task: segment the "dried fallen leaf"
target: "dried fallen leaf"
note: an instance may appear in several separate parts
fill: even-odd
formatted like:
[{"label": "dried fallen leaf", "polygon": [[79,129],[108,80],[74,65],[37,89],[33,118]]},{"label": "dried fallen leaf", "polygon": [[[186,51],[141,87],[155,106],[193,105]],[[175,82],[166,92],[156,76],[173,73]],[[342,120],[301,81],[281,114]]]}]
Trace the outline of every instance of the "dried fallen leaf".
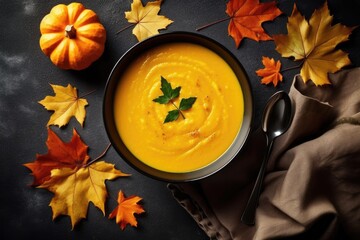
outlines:
[{"label": "dried fallen leaf", "polygon": [[53,219],[60,215],[69,215],[72,223],[72,228],[82,218],[86,217],[88,206],[90,201],[105,214],[104,208],[104,204],[107,193],[105,186],[105,180],[112,180],[118,177],[129,175],[115,169],[113,164],[108,164],[103,161],[99,162],[95,162],[105,154],[108,148],[97,158],[89,162],[89,157],[87,153],[88,147],[81,139],[75,129],[73,131],[73,136],[70,142],[66,143],[61,140],[49,127],[48,130],[48,138],[46,143],[48,148],[48,153],[44,155],[38,155],[35,161],[31,163],[23,164],[33,172],[34,178],[33,186],[47,189],[55,194],[50,204],[53,211]]},{"label": "dried fallen leaf", "polygon": [[115,218],[117,223],[123,231],[128,223],[132,226],[137,227],[137,221],[134,215],[135,214],[139,214],[145,212],[142,206],[137,204],[138,202],[142,200],[142,198],[135,196],[125,197],[121,190],[118,195],[118,200],[117,198],[118,205],[111,213],[109,216],[110,219]]},{"label": "dried fallen leaf", "polygon": [[230,0],[227,4],[226,12],[230,17],[230,22],[228,28],[228,32],[235,41],[238,48],[243,38],[247,37],[256,41],[261,41],[271,40],[272,38],[267,34],[265,32],[261,25],[264,21],[270,21],[274,20],[278,16],[283,13],[276,7],[276,2],[271,2],[259,3],[259,0]]},{"label": "dried fallen leaf", "polygon": [[261,83],[263,84],[267,84],[274,83],[272,84],[276,87],[279,81],[282,81],[283,77],[281,73],[280,74],[281,64],[280,60],[276,61],[272,58],[267,57],[263,57],[262,60],[262,62],[265,68],[257,70],[256,73],[258,76],[262,77]]},{"label": "dried fallen leaf", "polygon": [[50,84],[54,91],[55,96],[47,96],[42,100],[38,102],[48,110],[55,112],[51,116],[47,126],[52,125],[57,125],[61,127],[67,124],[70,120],[70,118],[74,116],[81,125],[82,127],[85,117],[86,113],[85,108],[88,104],[87,99],[79,98],[77,93],[77,89],[69,84],[65,87],[57,85]]},{"label": "dried fallen leaf", "polygon": [[39,188],[44,188],[54,193],[54,196],[50,203],[53,213],[53,220],[60,215],[67,215],[71,217],[72,229],[82,218],[86,218],[89,202],[91,202],[105,214],[104,204],[107,196],[107,192],[105,184],[105,180],[112,180],[122,176],[129,176],[114,168],[114,165],[103,161],[99,162],[96,162],[88,166],[84,166],[73,169],[67,168],[56,169],[52,170],[50,179],[43,183]]},{"label": "dried fallen leaf", "polygon": [[151,36],[158,34],[160,29],[165,29],[168,25],[172,23],[173,21],[169,19],[164,16],[157,14],[160,10],[160,6],[162,2],[161,0],[150,2],[148,2],[144,8],[143,4],[142,4],[141,0],[134,0],[131,6],[131,11],[125,12],[125,17],[128,21],[128,22],[136,25],[132,32],[136,36],[139,42]]},{"label": "dried fallen leaf", "polygon": [[340,43],[347,40],[354,27],[347,27],[339,23],[332,26],[333,17],[330,14],[326,2],[322,7],[314,12],[310,18],[309,22],[300,14],[295,5],[292,14],[288,19],[287,27],[288,35],[282,34],[273,36],[276,46],[276,50],[284,57],[294,57],[295,60],[302,60],[303,64],[301,69],[300,74],[304,82],[312,80],[316,86],[327,84],[331,84],[328,78],[327,74],[336,72],[343,67],[351,63],[348,57],[348,54],[335,47]]},{"label": "dried fallen leaf", "polygon": [[37,154],[34,162],[23,164],[32,171],[34,177],[33,186],[37,186],[41,184],[50,179],[51,170],[58,168],[64,168],[64,167],[73,169],[79,166],[85,165],[88,161],[89,157],[87,153],[88,147],[81,139],[75,129],[73,131],[73,135],[71,141],[67,143],[63,142],[49,127],[48,130],[48,137],[46,143],[48,149],[48,153],[43,155]]}]

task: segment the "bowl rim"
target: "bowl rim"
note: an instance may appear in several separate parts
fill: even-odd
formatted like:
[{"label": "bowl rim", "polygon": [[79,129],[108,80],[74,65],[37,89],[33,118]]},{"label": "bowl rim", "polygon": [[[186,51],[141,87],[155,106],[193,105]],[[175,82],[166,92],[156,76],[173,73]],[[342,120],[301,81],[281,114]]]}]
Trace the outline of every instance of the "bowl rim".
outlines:
[{"label": "bowl rim", "polygon": [[[223,45],[211,38],[197,33],[184,31],[174,31],[155,35],[135,44],[126,51],[116,62],[109,75],[104,89],[102,110],[103,120],[106,132],[111,144],[123,160],[133,168],[142,174],[157,180],[169,182],[186,182],[198,180],[205,178],[219,171],[231,162],[241,150],[247,141],[252,128],[254,116],[254,109],[252,89],[248,76],[243,66],[234,54]],[[123,142],[116,128],[113,113],[113,105],[114,93],[122,73],[121,69],[133,61],[137,57],[136,52],[142,52],[160,45],[171,42],[187,42],[197,44],[205,47],[214,52],[224,59],[234,72],[237,77],[243,93],[244,105],[244,112],[242,125],[238,132],[236,137],[228,149],[218,158],[208,165],[190,172],[167,172],[159,170],[149,166],[138,159],[129,151]],[[239,79],[238,73],[241,73],[243,78]],[[237,141],[240,135],[242,141]],[[225,160],[220,162],[220,158]],[[232,148],[232,151],[228,151]]]}]

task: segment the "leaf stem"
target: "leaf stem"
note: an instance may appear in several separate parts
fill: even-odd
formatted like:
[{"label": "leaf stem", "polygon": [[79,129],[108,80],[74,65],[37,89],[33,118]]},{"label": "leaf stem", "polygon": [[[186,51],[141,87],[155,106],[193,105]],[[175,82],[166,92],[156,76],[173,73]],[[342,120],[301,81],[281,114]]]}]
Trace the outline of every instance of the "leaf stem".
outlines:
[{"label": "leaf stem", "polygon": [[136,25],[134,23],[129,25],[124,27],[117,32],[116,31],[116,35],[120,33],[133,26],[134,25]]},{"label": "leaf stem", "polygon": [[186,119],[183,113],[182,112],[176,105],[173,101],[170,101],[172,104],[179,112],[183,118],[184,119]]},{"label": "leaf stem", "polygon": [[280,71],[280,73],[282,73],[290,70],[295,69],[302,67],[303,64],[305,60],[304,58],[298,65],[286,68]]},{"label": "leaf stem", "polygon": [[231,17],[225,17],[227,18],[220,19],[216,21],[209,23],[200,27],[196,28],[196,31],[200,31],[206,28],[211,26],[225,21],[231,19]]},{"label": "leaf stem", "polygon": [[111,146],[111,143],[109,143],[106,148],[98,157],[87,163],[84,167],[88,167],[89,166],[93,163],[97,161],[101,158],[104,157]]},{"label": "leaf stem", "polygon": [[91,94],[97,90],[95,89],[87,93],[85,93],[85,94],[80,96],[79,98],[82,98],[87,96]]}]

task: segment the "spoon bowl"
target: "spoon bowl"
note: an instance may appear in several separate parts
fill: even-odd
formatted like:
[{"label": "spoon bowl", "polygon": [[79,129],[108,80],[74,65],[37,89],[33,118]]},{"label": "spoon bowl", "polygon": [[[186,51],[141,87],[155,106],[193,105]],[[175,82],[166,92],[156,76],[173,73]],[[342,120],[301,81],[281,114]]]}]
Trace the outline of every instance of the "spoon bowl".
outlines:
[{"label": "spoon bowl", "polygon": [[279,136],[286,132],[290,126],[293,118],[292,111],[291,101],[287,93],[283,91],[279,91],[272,96],[267,103],[264,109],[262,120],[262,129],[266,136],[267,147],[255,184],[242,216],[241,219],[242,222],[248,225],[254,225],[255,221],[255,214],[259,199],[262,187],[263,180],[265,175],[267,164],[272,148],[274,139]]},{"label": "spoon bowl", "polygon": [[267,103],[265,107],[264,112],[262,118],[262,129],[268,138],[268,140],[272,140],[277,137],[283,134],[290,127],[292,115],[291,104],[290,98],[289,98],[288,94],[282,91],[279,91],[272,96]]}]

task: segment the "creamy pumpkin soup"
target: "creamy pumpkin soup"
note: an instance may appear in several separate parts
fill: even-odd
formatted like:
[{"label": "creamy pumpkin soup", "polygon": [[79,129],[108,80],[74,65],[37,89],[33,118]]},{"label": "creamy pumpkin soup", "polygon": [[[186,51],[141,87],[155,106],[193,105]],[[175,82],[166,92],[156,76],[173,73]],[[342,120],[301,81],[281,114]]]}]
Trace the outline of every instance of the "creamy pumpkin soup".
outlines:
[{"label": "creamy pumpkin soup", "polygon": [[[161,171],[174,172],[190,172],[201,168],[215,161],[231,146],[239,131],[242,123],[244,108],[242,91],[236,76],[229,65],[219,56],[210,50],[199,45],[188,43],[169,43],[151,49],[137,57],[128,67],[120,79],[115,95],[114,104],[115,121],[119,134],[130,151],[140,160],[146,164]],[[179,96],[165,104],[161,104],[153,100],[165,94],[161,88],[161,78],[166,79],[173,89],[181,87]],[[170,112],[179,108],[181,99],[189,98],[197,98],[189,109],[183,110],[176,120],[164,123],[165,118]]]}]

